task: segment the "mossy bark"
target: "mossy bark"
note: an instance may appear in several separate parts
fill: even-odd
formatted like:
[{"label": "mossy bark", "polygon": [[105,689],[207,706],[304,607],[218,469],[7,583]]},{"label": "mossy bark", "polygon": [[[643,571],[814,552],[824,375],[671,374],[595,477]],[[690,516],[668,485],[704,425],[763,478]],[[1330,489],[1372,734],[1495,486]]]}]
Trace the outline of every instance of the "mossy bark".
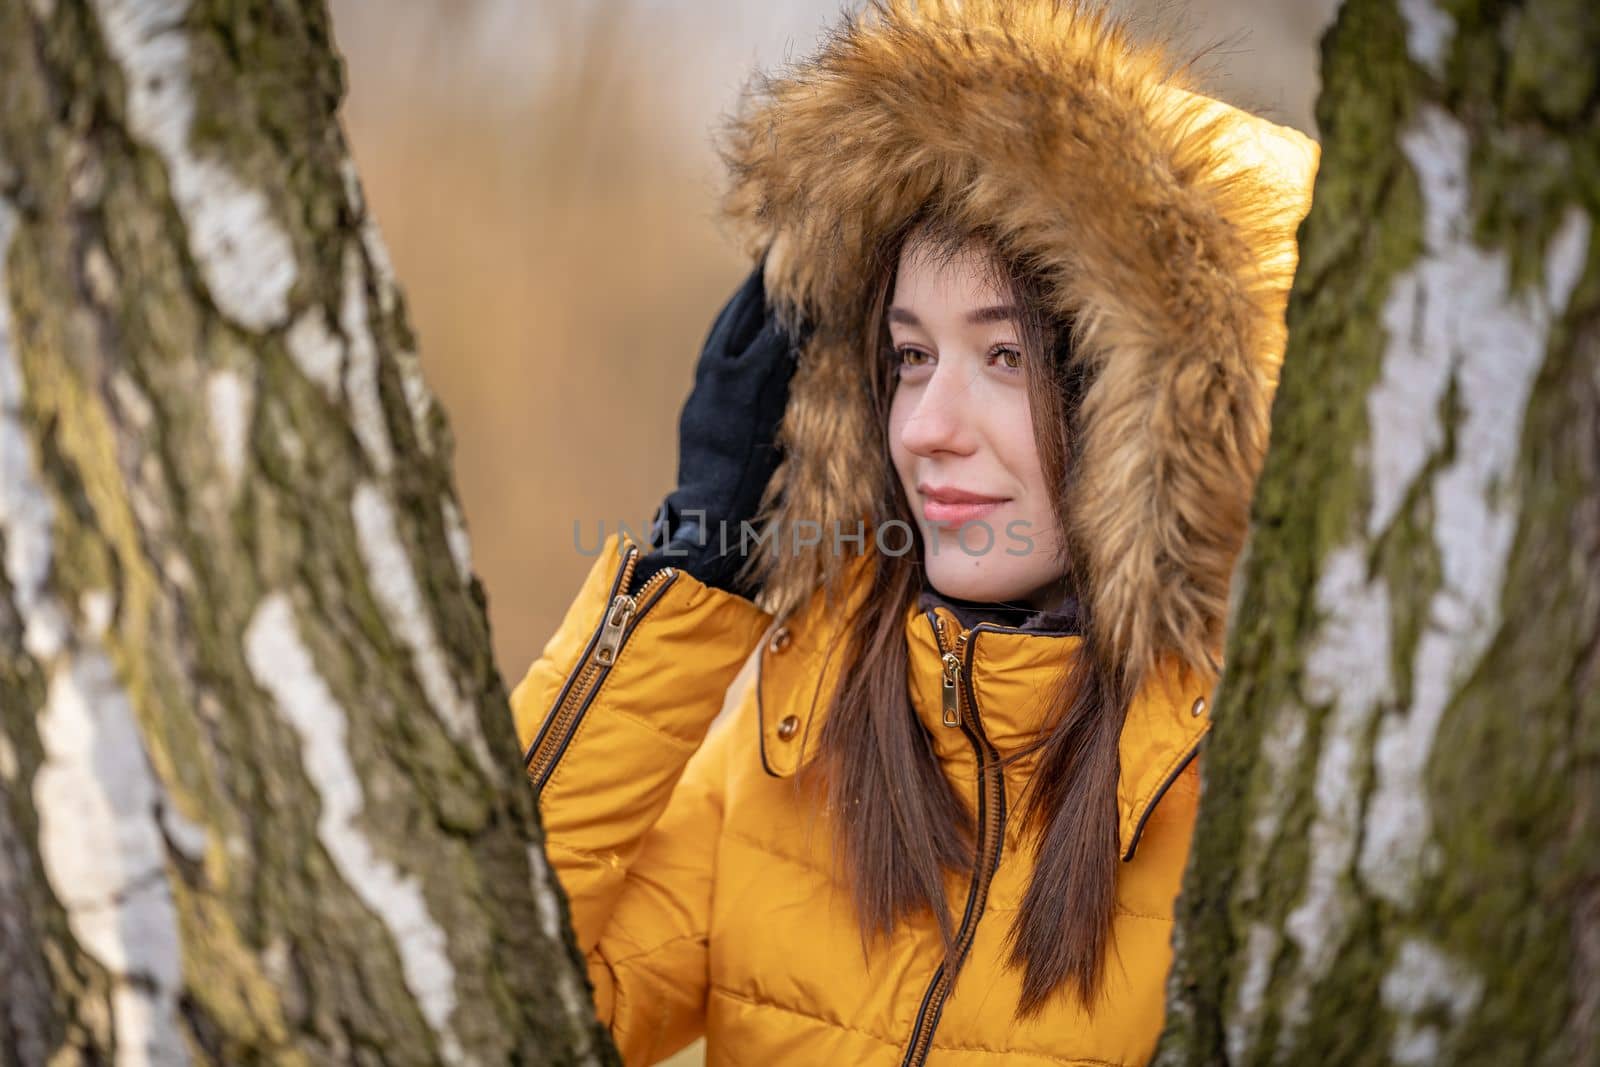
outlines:
[{"label": "mossy bark", "polygon": [[541,842],[455,501],[448,425],[418,375],[412,335],[336,118],[344,77],[321,0],[0,0],[0,1010],[0,1063],[611,1063]]},{"label": "mossy bark", "polygon": [[1180,904],[1161,1063],[1411,1063],[1565,1064],[1600,1063],[1600,243],[1590,235],[1600,211],[1600,8],[1581,0],[1347,0],[1323,43],[1322,160],[1289,312],[1289,344],[1248,551],[1239,569],[1227,657],[1204,768],[1202,807]]}]

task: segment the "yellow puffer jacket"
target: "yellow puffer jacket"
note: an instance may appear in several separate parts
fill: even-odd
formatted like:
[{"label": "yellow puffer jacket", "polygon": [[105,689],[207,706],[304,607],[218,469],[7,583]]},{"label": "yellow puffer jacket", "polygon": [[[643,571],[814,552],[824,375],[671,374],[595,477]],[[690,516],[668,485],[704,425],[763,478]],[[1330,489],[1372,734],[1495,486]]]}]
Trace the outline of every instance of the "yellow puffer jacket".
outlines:
[{"label": "yellow puffer jacket", "polygon": [[[1161,1027],[1173,908],[1197,806],[1197,747],[1209,724],[1204,683],[1180,666],[1153,678],[1127,715],[1117,796],[1123,855],[1105,1006],[1091,1019],[1065,997],[1027,1023],[1014,1020],[1020,974],[1001,967],[1001,940],[1028,884],[1032,850],[1011,813],[1033,762],[1000,763],[1039,730],[1035,698],[1080,641],[978,623],[968,635],[955,725],[946,725],[941,658],[963,629],[947,606],[911,611],[905,621],[912,701],[944,767],[978,815],[980,864],[971,877],[950,882],[949,899],[968,958],[952,986],[944,980],[942,942],[931,918],[906,924],[887,948],[865,959],[848,889],[835,868],[829,824],[801,802],[792,777],[818,730],[839,641],[821,595],[780,627],[753,603],[675,570],[661,571],[633,598],[621,594],[637,547],[610,535],[555,637],[513,693],[512,704],[544,818],[547,852],[569,896],[578,944],[587,954],[597,1007],[629,1065],[653,1063],[705,1033],[709,1064],[898,1064],[906,1061],[939,1064],[1139,1064],[1148,1058]],[[706,736],[740,667],[759,643],[758,675],[735,709]],[[865,585],[865,555],[850,576],[852,590]]]},{"label": "yellow puffer jacket", "polygon": [[[629,1063],[652,1063],[705,1032],[711,1064],[1139,1064],[1149,1057],[1161,1028],[1173,913],[1198,802],[1198,754],[1224,633],[1229,579],[1244,536],[1283,346],[1283,314],[1318,152],[1310,140],[1184,88],[1168,61],[1071,0],[879,0],[828,36],[819,54],[756,86],[722,146],[732,179],[724,214],[753,254],[765,249],[767,293],[781,314],[815,323],[789,390],[764,592],[755,603],[668,569],[626,596],[637,546],[609,537],[562,624],[513,694],[514,717],[600,1010]],[[1047,267],[1054,312],[1078,319],[1076,358],[1093,374],[1078,417],[1068,509],[1091,638],[963,618],[931,591],[905,617],[911,701],[945,770],[977,816],[979,863],[947,884],[963,962],[949,975],[933,918],[904,923],[887,943],[865,948],[834,850],[833,816],[810,805],[794,777],[814,747],[838,671],[845,609],[870,586],[874,555],[827,535],[870,518],[888,470],[866,388],[862,316],[880,240],[928,205],[995,236],[1008,255]],[[1065,994],[1027,1021],[1015,1017],[1021,976],[1004,965],[1002,942],[1032,874],[1031,846],[1015,815],[1033,763],[1002,761],[1045,727],[1038,699],[1080,647],[1112,657],[1137,694],[1122,723],[1117,794],[1122,859],[1103,1001],[1090,1018]],[[759,644],[756,681],[714,730],[729,684]],[[947,689],[941,655],[960,648],[962,669]],[[796,549],[798,523],[826,531],[819,545]]]}]

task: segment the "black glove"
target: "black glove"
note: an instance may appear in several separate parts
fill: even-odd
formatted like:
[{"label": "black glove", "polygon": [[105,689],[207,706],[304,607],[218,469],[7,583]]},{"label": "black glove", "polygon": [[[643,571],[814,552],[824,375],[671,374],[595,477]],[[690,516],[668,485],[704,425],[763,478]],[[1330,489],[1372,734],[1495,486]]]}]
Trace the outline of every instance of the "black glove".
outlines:
[{"label": "black glove", "polygon": [[[740,522],[753,519],[781,456],[774,442],[796,364],[796,353],[808,331],[795,338],[781,328],[766,302],[763,276],[764,256],[716,317],[696,366],[694,386],[680,414],[677,488],[665,498],[651,527],[651,550],[636,563],[630,591],[637,590],[650,575],[666,567],[678,567],[709,585],[753,598],[757,590],[734,579],[745,558],[740,549]],[[724,529],[728,552],[722,552]]]}]

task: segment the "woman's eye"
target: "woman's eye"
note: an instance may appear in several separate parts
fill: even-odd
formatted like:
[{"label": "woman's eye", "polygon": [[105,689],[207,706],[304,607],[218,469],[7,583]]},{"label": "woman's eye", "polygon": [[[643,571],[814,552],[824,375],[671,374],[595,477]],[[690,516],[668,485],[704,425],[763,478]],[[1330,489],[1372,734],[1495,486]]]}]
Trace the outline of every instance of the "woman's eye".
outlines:
[{"label": "woman's eye", "polygon": [[895,349],[897,357],[897,366],[902,370],[924,366],[931,360],[931,356],[927,353],[917,349],[906,347]]},{"label": "woman's eye", "polygon": [[1023,353],[1018,349],[1007,346],[998,346],[989,354],[1008,370],[1020,370],[1023,365]]}]

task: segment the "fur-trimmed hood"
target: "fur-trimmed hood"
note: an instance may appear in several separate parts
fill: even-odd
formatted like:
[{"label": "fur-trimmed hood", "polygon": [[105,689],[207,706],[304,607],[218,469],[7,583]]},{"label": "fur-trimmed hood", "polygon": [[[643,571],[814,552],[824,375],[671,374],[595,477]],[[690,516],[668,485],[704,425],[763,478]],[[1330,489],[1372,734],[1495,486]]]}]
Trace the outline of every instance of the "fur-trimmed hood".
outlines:
[{"label": "fur-trimmed hood", "polygon": [[1094,373],[1080,416],[1068,542],[1086,576],[1085,604],[1097,644],[1135,683],[1166,654],[1213,678],[1222,643],[1228,589],[1266,442],[1270,401],[1284,344],[1284,309],[1296,259],[1295,230],[1308,207],[1318,146],[1300,134],[1196,93],[1171,57],[1134,39],[1096,6],[1069,0],[873,0],[831,32],[815,54],[749,90],[721,145],[732,181],[723,208],[752,258],[767,248],[767,294],[785,317],[811,323],[778,438],[786,454],[767,496],[781,533],[762,562],[768,608],[784,616],[848,570],[827,545],[794,555],[787,533],[797,519],[853,531],[858,518],[873,517],[877,488],[890,474],[881,455],[866,383],[869,354],[860,351],[877,242],[925,206],[999,235],[1002,254],[1045,267],[1055,312],[1078,319],[1081,340],[1075,355]]}]

